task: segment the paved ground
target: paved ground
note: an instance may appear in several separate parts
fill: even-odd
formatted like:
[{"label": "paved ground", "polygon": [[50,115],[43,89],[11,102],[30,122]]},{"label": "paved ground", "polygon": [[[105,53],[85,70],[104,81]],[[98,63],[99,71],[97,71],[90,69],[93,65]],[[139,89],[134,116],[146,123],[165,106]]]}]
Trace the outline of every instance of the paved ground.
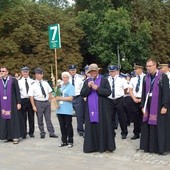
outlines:
[{"label": "paved ground", "polygon": [[[112,153],[102,153],[104,154],[97,153],[93,153],[87,154],[83,153],[82,149],[83,145],[83,138],[78,136],[76,132],[76,120],[74,116],[73,120],[74,130],[74,147],[72,148],[63,147],[63,148],[57,147],[60,142],[60,138],[56,139],[49,138],[48,133],[45,139],[40,139],[37,124],[36,127],[35,138],[31,138],[27,137],[26,139],[21,141],[17,146],[12,143],[5,143],[2,141],[0,141],[0,170],[47,170],[45,169],[52,170],[60,169],[63,170],[97,170],[99,169],[104,170],[108,169],[117,170],[170,170],[170,154],[163,156],[158,155],[154,154],[149,154],[138,150],[139,144],[139,140],[131,141],[130,138],[132,135],[132,124],[129,128],[129,132],[128,136],[126,140],[122,140],[120,136],[120,127],[117,131],[116,140],[116,145],[117,149]],[[54,111],[52,113],[52,120],[56,130],[56,134],[60,136],[59,124]]]}]

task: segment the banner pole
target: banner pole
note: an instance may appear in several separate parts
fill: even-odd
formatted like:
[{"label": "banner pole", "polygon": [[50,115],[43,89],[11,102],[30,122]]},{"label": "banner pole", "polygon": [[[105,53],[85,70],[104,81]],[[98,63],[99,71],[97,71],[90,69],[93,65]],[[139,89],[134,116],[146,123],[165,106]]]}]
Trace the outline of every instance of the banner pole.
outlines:
[{"label": "banner pole", "polygon": [[58,74],[57,61],[57,51],[55,47],[55,65],[56,77],[56,84],[57,86]]}]

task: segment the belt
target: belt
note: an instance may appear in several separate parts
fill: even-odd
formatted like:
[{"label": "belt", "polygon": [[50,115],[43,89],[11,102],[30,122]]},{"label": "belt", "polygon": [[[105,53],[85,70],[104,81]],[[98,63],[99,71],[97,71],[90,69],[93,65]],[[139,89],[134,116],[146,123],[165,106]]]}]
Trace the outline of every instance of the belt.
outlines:
[{"label": "belt", "polygon": [[44,101],[35,100],[35,101],[40,102],[48,102],[48,100]]},{"label": "belt", "polygon": [[23,98],[20,100],[29,100],[31,98]]},{"label": "belt", "polygon": [[123,96],[118,98],[112,99],[115,100],[123,99]]}]

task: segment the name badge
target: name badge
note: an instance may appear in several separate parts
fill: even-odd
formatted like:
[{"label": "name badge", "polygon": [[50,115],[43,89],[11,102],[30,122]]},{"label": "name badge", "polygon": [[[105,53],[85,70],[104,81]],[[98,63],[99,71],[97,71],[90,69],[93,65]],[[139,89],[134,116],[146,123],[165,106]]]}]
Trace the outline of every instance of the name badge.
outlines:
[{"label": "name badge", "polygon": [[152,97],[152,93],[149,93],[149,96]]},{"label": "name badge", "polygon": [[7,100],[7,96],[3,96],[3,100]]}]

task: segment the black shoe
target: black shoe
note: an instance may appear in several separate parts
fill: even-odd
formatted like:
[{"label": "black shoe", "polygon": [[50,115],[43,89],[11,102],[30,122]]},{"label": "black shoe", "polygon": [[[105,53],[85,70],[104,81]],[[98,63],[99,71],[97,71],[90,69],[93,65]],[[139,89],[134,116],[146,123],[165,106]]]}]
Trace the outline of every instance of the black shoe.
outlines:
[{"label": "black shoe", "polygon": [[40,138],[43,139],[45,138],[45,135],[41,135]]},{"label": "black shoe", "polygon": [[36,137],[33,135],[35,134],[33,134],[28,135],[32,138]]},{"label": "black shoe", "polygon": [[133,135],[135,136],[131,137],[131,140],[135,140],[140,138],[139,135]]},{"label": "black shoe", "polygon": [[66,143],[61,143],[60,142],[59,147],[63,147],[69,145]]},{"label": "black shoe", "polygon": [[84,132],[82,131],[80,131],[78,132],[79,136],[83,137],[84,136]]},{"label": "black shoe", "polygon": [[126,135],[122,135],[121,139],[126,139]]},{"label": "black shoe", "polygon": [[58,136],[54,134],[49,136],[51,137],[49,138],[58,138]]}]

